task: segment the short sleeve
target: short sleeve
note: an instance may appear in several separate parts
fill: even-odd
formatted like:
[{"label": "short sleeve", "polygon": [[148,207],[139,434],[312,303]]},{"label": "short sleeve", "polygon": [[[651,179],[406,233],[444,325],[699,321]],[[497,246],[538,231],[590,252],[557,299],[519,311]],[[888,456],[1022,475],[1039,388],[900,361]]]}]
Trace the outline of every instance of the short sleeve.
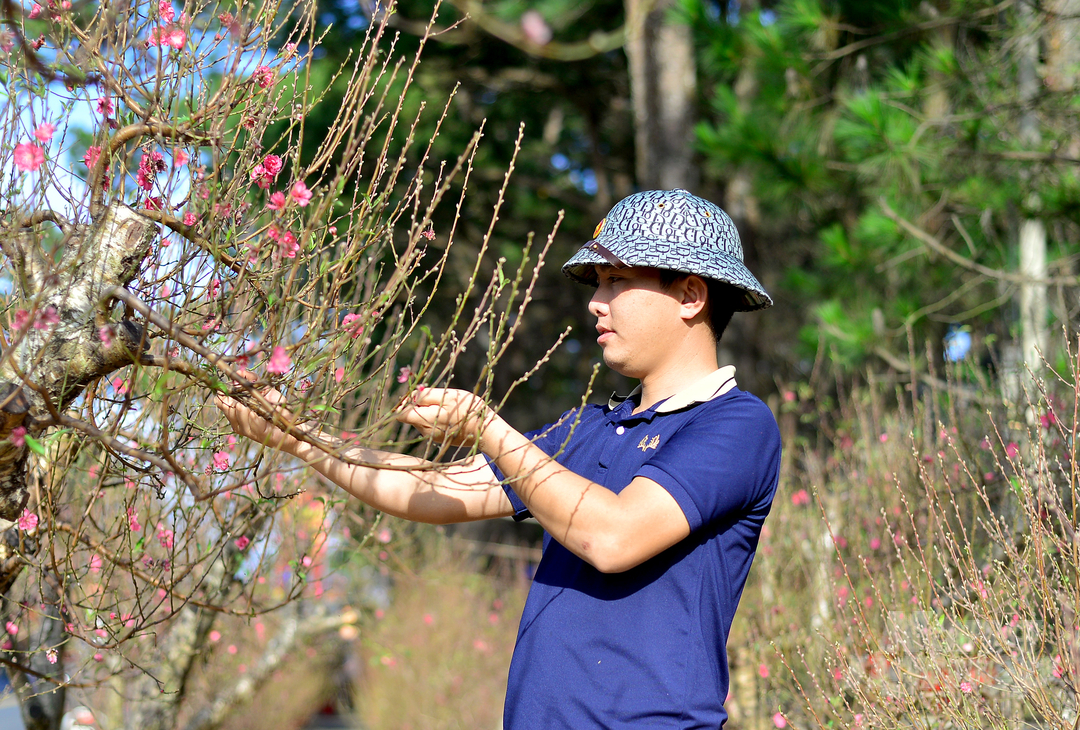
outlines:
[{"label": "short sleeve", "polygon": [[[539,429],[527,432],[524,435],[544,452],[550,456],[555,456],[563,447],[576,414],[576,410],[571,410],[563,414],[558,421],[553,424],[549,424]],[[495,474],[514,509],[514,520],[521,521],[532,516],[527,507],[510,485],[506,483],[505,476],[490,457],[485,454],[488,463]]]},{"label": "short sleeve", "polygon": [[753,395],[739,391],[695,407],[697,413],[663,443],[653,456],[638,469],[636,475],[648,478],[663,486],[675,499],[683,511],[692,530],[737,515],[761,510],[768,513],[778,481],[781,447],[778,427],[769,408]]}]

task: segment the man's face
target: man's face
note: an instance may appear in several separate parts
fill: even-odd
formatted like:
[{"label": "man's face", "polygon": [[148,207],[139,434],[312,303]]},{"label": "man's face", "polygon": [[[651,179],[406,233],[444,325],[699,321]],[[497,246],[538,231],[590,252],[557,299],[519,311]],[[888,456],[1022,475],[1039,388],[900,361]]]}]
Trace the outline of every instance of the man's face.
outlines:
[{"label": "man's face", "polygon": [[655,371],[674,350],[673,345],[676,339],[685,337],[688,324],[682,319],[678,285],[666,292],[662,286],[658,270],[644,267],[618,268],[604,265],[596,267],[598,286],[588,308],[597,319],[598,342],[603,349],[605,363],[614,370],[628,377],[640,379]]}]

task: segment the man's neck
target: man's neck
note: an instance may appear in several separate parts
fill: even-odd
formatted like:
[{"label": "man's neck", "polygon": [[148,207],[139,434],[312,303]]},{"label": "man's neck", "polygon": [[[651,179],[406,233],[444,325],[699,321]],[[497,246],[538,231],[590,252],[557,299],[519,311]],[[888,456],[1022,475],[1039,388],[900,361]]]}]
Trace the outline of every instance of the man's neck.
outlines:
[{"label": "man's neck", "polygon": [[636,413],[644,411],[661,401],[670,397],[684,388],[716,371],[718,366],[714,347],[693,357],[673,359],[664,367],[648,374],[641,379],[641,399],[634,411]]}]

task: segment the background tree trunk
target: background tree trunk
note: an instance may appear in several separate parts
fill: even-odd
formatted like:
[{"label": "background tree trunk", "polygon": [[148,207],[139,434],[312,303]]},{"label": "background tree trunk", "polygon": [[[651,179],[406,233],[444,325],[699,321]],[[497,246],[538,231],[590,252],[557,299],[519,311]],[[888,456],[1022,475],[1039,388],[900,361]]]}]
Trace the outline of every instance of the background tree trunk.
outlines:
[{"label": "background tree trunk", "polygon": [[674,17],[675,0],[626,0],[627,35],[626,50],[629,64],[635,126],[636,171],[639,185],[645,189],[663,189],[682,188],[694,191],[698,184],[699,176],[693,153],[693,126],[695,119],[696,74],[691,29]]},{"label": "background tree trunk", "polygon": [[[1031,5],[1022,2],[1019,6],[1020,32],[1018,39],[1018,82],[1020,99],[1023,106],[1019,127],[1020,140],[1026,146],[1035,148],[1041,141],[1038,119],[1031,107],[1041,87],[1037,69],[1039,58],[1039,39],[1037,34],[1040,24]],[[1029,397],[1036,397],[1037,392],[1029,381],[1028,372],[1035,374],[1041,369],[1047,346],[1047,288],[1045,284],[1029,281],[1021,284],[1019,294],[1019,312],[1021,336],[1020,380],[1026,384]],[[1042,221],[1037,219],[1027,219],[1022,222],[1019,232],[1019,272],[1033,280],[1045,280],[1047,276],[1046,229]]]}]

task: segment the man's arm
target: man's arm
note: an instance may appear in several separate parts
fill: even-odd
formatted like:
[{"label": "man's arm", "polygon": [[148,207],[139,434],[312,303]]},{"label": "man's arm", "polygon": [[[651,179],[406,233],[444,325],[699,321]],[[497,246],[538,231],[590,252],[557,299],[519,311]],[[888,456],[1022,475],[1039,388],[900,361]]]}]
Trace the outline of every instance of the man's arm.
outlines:
[{"label": "man's arm", "polygon": [[[217,397],[217,404],[238,434],[295,456],[365,503],[389,514],[420,522],[443,524],[512,515],[514,510],[493,471],[482,456],[451,464],[442,465],[410,456],[351,446],[343,454],[343,459],[285,433],[242,404],[231,398]],[[270,403],[278,403],[281,395],[272,392],[265,394]],[[323,441],[333,441],[320,434],[312,435]],[[281,415],[290,421],[287,410]]]},{"label": "man's arm", "polygon": [[637,477],[618,494],[564,468],[502,419],[488,410],[483,402],[473,394],[458,390],[426,389],[415,395],[413,400],[399,415],[399,419],[438,439],[447,439],[460,443],[478,439],[482,451],[494,461],[539,523],[566,548],[602,572],[622,572],[642,563],[684,539],[690,534],[690,524],[674,497],[658,483],[645,477]]}]

